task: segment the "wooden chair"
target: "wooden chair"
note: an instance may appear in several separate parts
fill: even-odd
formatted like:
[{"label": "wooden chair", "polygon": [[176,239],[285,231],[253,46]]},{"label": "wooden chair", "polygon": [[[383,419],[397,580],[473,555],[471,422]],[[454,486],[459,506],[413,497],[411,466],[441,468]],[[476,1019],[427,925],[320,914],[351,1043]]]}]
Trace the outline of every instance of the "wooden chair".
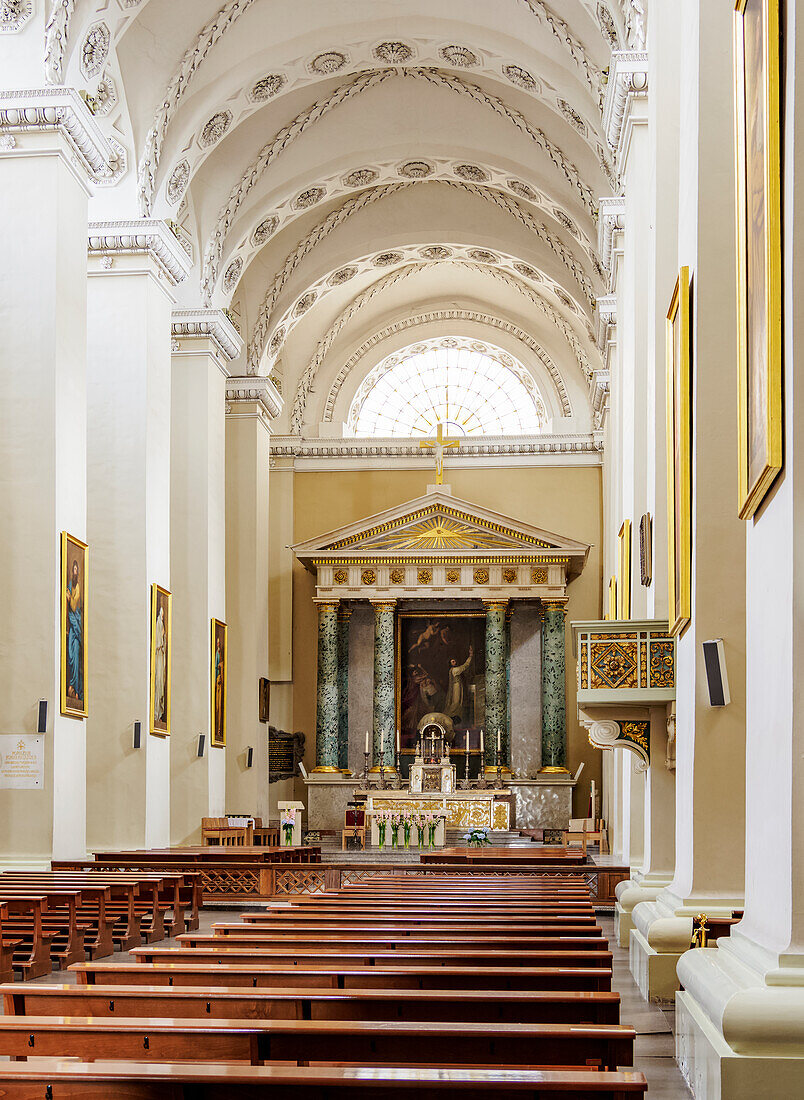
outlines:
[{"label": "wooden chair", "polygon": [[571,819],[567,830],[562,831],[562,845],[580,845],[585,855],[588,843],[597,843],[601,854],[608,854],[607,830],[605,821],[601,819],[595,821],[589,817],[582,819]]}]

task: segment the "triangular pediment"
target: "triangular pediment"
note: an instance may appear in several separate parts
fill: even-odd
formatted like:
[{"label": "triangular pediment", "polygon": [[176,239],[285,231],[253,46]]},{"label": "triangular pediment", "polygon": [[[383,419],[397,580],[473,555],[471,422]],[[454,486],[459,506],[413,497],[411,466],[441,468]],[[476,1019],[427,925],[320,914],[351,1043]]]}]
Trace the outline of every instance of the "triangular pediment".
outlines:
[{"label": "triangular pediment", "polygon": [[461,554],[473,551],[487,553],[559,552],[584,560],[589,546],[527,524],[440,491],[436,491],[293,547],[294,553],[306,564],[312,565],[314,559],[324,556],[359,556],[368,553],[382,557],[423,554]]}]

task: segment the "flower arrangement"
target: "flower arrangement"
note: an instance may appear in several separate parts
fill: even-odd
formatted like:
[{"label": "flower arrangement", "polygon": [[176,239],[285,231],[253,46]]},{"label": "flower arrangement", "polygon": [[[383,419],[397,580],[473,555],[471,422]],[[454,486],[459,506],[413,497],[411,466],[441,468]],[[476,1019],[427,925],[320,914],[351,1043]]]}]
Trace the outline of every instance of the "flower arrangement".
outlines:
[{"label": "flower arrangement", "polygon": [[386,811],[381,811],[376,814],[376,819],[378,831],[379,848],[382,850],[385,847],[388,822],[391,815]]},{"label": "flower arrangement", "polygon": [[287,847],[292,845],[293,833],[296,822],[296,808],[290,808],[283,811],[281,817],[280,821],[284,843]]},{"label": "flower arrangement", "polygon": [[469,847],[481,847],[490,845],[489,830],[485,828],[474,828],[462,836],[467,843]]}]

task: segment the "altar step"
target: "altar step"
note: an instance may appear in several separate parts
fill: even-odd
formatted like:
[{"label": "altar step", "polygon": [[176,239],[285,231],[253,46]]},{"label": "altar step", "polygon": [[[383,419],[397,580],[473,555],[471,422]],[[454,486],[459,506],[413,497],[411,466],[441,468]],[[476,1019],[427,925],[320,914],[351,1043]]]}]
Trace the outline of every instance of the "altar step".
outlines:
[{"label": "altar step", "polygon": [[[365,851],[353,850],[342,851],[340,835],[321,831],[320,841],[322,863],[346,862],[372,865],[391,862],[400,863],[418,863],[421,849],[413,845],[407,851],[403,846],[393,850],[389,842],[382,851],[376,848],[369,848]],[[534,839],[515,830],[495,830],[490,833],[490,840],[493,847],[508,848],[529,848],[534,844]],[[467,829],[450,829],[446,833],[446,847],[464,847],[466,843],[464,837]]]}]

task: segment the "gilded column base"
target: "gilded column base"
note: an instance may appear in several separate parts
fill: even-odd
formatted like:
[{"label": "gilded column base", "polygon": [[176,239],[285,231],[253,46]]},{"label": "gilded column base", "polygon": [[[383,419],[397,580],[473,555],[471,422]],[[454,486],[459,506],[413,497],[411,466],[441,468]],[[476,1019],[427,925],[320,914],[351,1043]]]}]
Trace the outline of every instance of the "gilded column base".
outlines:
[{"label": "gilded column base", "polygon": [[313,773],[334,773],[339,774],[343,770],[336,766],[326,765],[318,765],[313,769]]},{"label": "gilded column base", "polygon": [[539,769],[539,774],[570,774],[569,769],[561,766],[544,766]]}]

